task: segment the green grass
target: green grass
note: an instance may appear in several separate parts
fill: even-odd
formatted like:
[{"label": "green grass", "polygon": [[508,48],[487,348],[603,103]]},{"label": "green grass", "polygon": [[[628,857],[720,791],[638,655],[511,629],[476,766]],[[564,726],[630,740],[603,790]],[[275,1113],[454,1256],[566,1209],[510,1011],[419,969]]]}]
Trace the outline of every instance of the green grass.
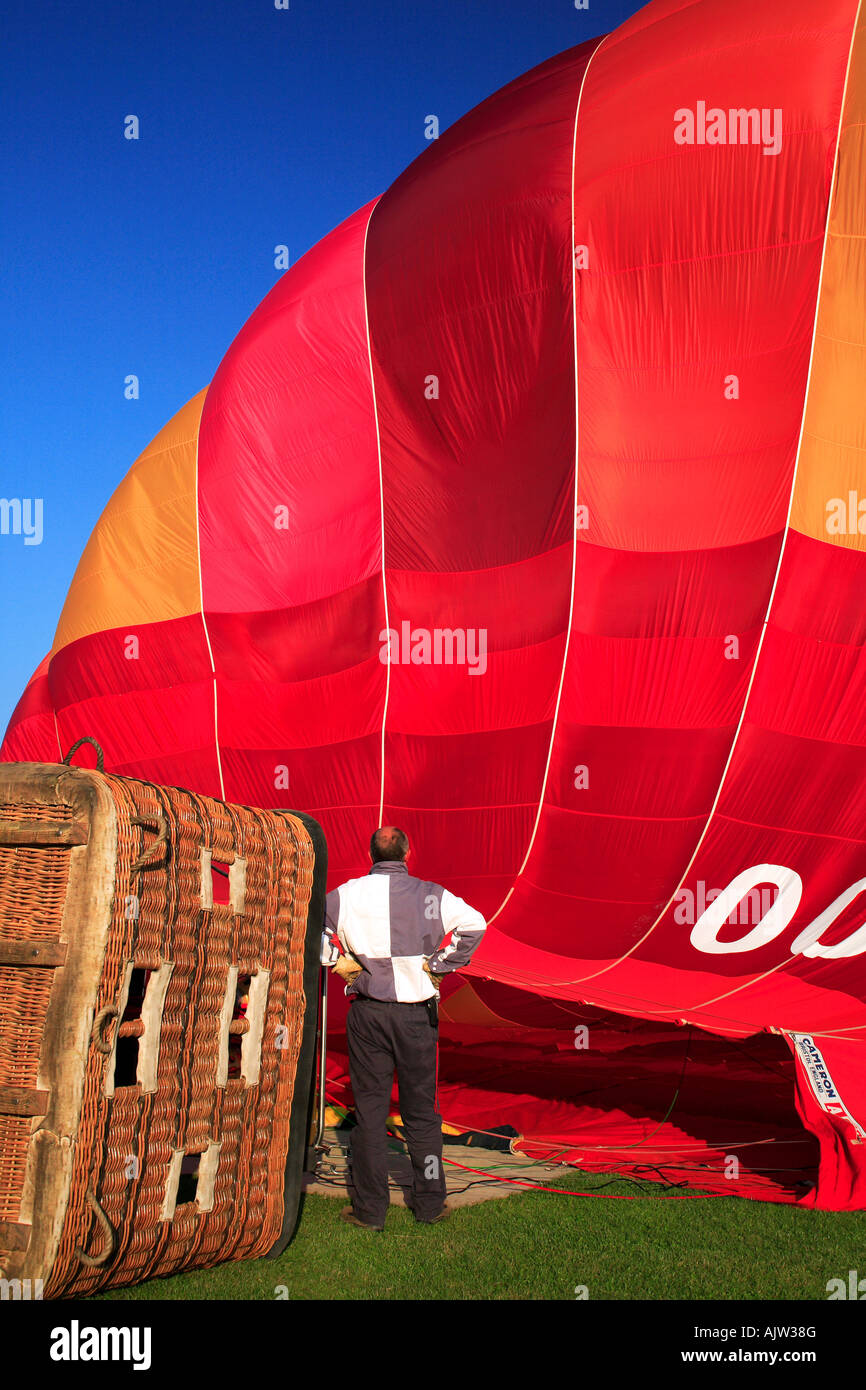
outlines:
[{"label": "green grass", "polygon": [[[575,1300],[575,1286],[586,1286],[590,1300],[760,1299],[827,1300],[826,1282],[856,1268],[866,1277],[866,1219],[862,1214],[821,1212],[728,1197],[681,1201],[660,1196],[658,1186],[645,1183],[650,1200],[621,1201],[527,1193],[458,1209],[448,1220],[430,1227],[416,1225],[408,1210],[391,1207],[384,1234],[378,1235],[347,1226],[338,1217],[346,1198],[306,1197],[301,1222],[293,1243],[279,1259],[236,1262],[101,1295],[103,1299],[274,1300],[281,1285],[291,1300],[494,1299]],[[577,1174],[551,1186],[589,1190],[611,1179]],[[635,1194],[637,1187],[619,1179],[603,1191]]]}]

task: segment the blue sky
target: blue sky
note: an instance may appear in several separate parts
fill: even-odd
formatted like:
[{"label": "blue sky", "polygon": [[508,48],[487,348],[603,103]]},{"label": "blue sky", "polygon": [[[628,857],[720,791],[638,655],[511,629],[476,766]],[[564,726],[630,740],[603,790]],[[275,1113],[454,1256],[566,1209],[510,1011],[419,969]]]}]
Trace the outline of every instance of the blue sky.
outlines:
[{"label": "blue sky", "polygon": [[[143,0],[110,4],[103,0],[8,0],[4,7],[4,76],[0,98],[4,188],[0,238],[4,285],[0,340],[0,497],[43,499],[42,543],[25,545],[23,535],[0,535],[1,660],[0,731],[33,670],[49,647],[74,568],[103,506],[138,454],[174,412],[209,381],[235,334],[276,280],[274,246],[286,243],[293,262],[341,220],[383,190],[424,147],[424,117],[434,112],[443,129],[510,79],[559,51],[613,28],[640,6],[621,0],[593,0],[579,11],[572,0],[442,0],[422,5],[396,0],[290,0],[289,10],[276,10],[273,0]],[[124,378],[134,372],[141,381],[139,400],[124,399]],[[140,140],[124,139],[124,117],[140,118]]]}]

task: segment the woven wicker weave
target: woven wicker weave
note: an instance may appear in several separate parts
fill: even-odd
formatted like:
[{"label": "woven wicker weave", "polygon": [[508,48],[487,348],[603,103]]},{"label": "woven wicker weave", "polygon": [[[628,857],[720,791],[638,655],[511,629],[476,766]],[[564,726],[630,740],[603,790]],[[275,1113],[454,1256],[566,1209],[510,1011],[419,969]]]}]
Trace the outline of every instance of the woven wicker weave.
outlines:
[{"label": "woven wicker weave", "polygon": [[186,791],[63,765],[0,764],[0,1276],[42,1281],[45,1297],[76,1295],[270,1251],[291,1222],[283,1204],[292,1117],[306,1116],[310,1066],[310,1015],[317,1007],[308,972],[321,927],[309,917],[315,874],[317,902],[323,866],[317,827],[305,817],[233,806]]}]

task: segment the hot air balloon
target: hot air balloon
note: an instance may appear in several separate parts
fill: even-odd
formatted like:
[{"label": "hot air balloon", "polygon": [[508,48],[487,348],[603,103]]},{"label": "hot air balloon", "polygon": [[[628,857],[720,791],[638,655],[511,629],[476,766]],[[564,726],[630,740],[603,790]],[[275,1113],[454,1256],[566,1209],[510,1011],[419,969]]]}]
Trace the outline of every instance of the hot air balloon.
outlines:
[{"label": "hot air balloon", "polygon": [[[3,759],[55,761],[83,734],[99,738],[109,770],[260,808],[303,807],[324,826],[333,886],[364,871],[370,830],[393,822],[410,834],[417,872],[468,899],[489,920],[484,945],[443,1001],[440,1109],[455,1128],[516,1133],[523,1152],[832,1209],[866,1207],[866,777],[866,390],[866,21],[856,0],[653,2],[609,35],[556,56],[499,91],[434,140],[382,196],[347,219],[284,274],[232,343],[211,384],[177,413],[139,458],[106,507],[77,568],[51,650],[17,705],[2,748]],[[338,1006],[332,1034],[331,1098],[347,1097]]]}]

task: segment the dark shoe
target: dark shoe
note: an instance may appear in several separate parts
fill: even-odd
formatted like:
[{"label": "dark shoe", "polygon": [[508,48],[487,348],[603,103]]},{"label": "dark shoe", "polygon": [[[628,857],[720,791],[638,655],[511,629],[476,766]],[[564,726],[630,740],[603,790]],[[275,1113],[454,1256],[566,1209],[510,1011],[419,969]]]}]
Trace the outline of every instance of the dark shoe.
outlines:
[{"label": "dark shoe", "polygon": [[[415,1219],[418,1224],[434,1224],[446,1219],[453,1214],[453,1208],[449,1207],[446,1202],[441,1210],[436,1216],[429,1218],[419,1218],[416,1213]],[[410,1207],[414,1214],[414,1208]]]},{"label": "dark shoe", "polygon": [[355,1214],[351,1204],[341,1209],[340,1218],[346,1223],[365,1230],[381,1232],[384,1230],[384,1225],[378,1226],[366,1223],[360,1220]]}]

